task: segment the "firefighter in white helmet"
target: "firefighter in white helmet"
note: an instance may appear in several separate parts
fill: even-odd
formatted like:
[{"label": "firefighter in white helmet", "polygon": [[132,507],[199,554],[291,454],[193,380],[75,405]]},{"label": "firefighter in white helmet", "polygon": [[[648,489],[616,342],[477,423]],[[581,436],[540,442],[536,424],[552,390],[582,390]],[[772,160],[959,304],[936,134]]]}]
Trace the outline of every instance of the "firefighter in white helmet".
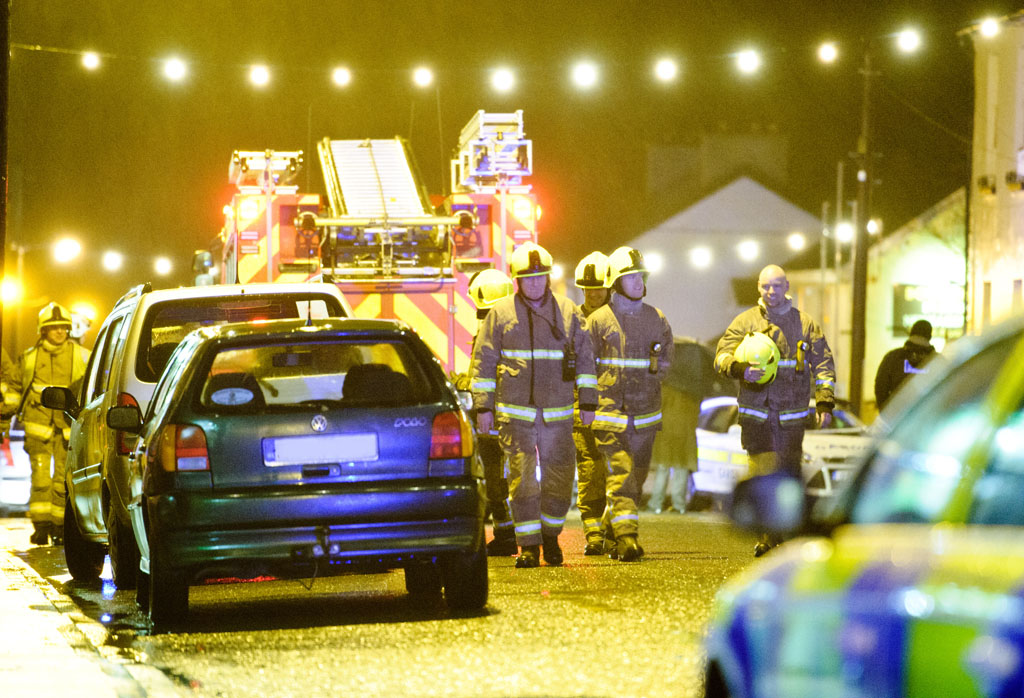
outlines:
[{"label": "firefighter in white helmet", "polygon": [[[822,330],[810,316],[796,308],[788,294],[789,284],[784,270],[776,265],[768,265],[760,272],[758,280],[759,300],[757,306],[740,313],[730,324],[717,346],[715,368],[720,373],[740,380],[738,403],[742,447],[747,451],[752,476],[781,472],[800,478],[804,429],[815,412],[818,426],[828,426],[831,422],[834,403],[835,369],[832,354]],[[755,556],[761,556],[778,541],[764,536],[755,546]],[[812,389],[816,402],[816,410],[809,408]]]},{"label": "firefighter in white helmet", "polygon": [[510,268],[518,292],[497,302],[484,320],[475,345],[471,372],[478,433],[488,433],[497,421],[499,440],[508,466],[511,509],[520,553],[516,560],[517,568],[539,567],[542,546],[546,564],[561,565],[563,556],[558,540],[570,505],[574,467],[574,453],[572,437],[574,390],[578,390],[583,425],[591,423],[596,405],[596,383],[592,347],[584,328],[584,318],[568,298],[553,294],[550,288],[551,254],[535,243],[525,243],[511,253]]},{"label": "firefighter in white helmet", "polygon": [[65,497],[64,475],[70,424],[63,413],[43,407],[40,402],[43,389],[50,386],[77,388],[84,375],[89,352],[78,344],[68,340],[72,325],[71,312],[54,301],[42,309],[38,316],[39,340],[21,355],[14,384],[8,388],[20,395],[17,413],[25,433],[25,448],[31,461],[31,486],[29,513],[34,529],[29,542],[44,546],[51,540],[56,545],[62,544]]},{"label": "firefighter in white helmet", "polygon": [[593,340],[598,373],[599,405],[593,426],[597,442],[607,462],[607,505],[604,517],[604,527],[609,555],[625,562],[638,561],[644,552],[638,541],[638,503],[649,467],[654,438],[661,425],[661,383],[671,364],[673,353],[673,336],[668,321],[660,310],[643,302],[649,272],[639,251],[629,247],[620,247],[610,254],[608,280],[613,290],[611,302],[588,317],[588,328]]},{"label": "firefighter in white helmet", "polygon": [[[606,465],[591,427],[582,425],[578,408],[574,420],[573,438],[575,443],[578,490],[577,503],[585,534],[584,555],[601,555],[604,551],[604,538],[601,525],[606,503]],[[578,308],[585,318],[589,318],[597,309],[607,304],[610,298],[608,275],[608,256],[596,250],[584,257],[575,268],[575,285],[584,291],[584,301]]]},{"label": "firefighter in white helmet", "polygon": [[[518,552],[513,521],[508,501],[509,489],[504,473],[504,461],[496,430],[492,428],[488,433],[478,432],[478,445],[484,468],[488,515],[491,519],[494,537],[487,544],[488,556],[505,556],[514,555]],[[483,320],[498,301],[511,295],[515,291],[511,279],[501,271],[491,268],[473,274],[468,285],[468,294],[477,309],[477,332],[474,336],[474,345]],[[457,389],[469,391],[471,386],[468,373],[457,377],[455,381]]]}]

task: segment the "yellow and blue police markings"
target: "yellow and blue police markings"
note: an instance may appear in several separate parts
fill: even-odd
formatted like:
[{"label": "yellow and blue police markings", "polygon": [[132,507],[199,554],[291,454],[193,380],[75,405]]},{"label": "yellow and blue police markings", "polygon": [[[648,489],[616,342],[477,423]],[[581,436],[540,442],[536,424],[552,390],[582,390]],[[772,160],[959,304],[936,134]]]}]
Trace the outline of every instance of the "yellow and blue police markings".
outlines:
[{"label": "yellow and blue police markings", "polygon": [[832,539],[799,539],[779,548],[725,585],[718,595],[707,646],[709,660],[717,666],[735,696],[1024,696],[1024,540],[1018,527],[879,525],[838,528]]}]

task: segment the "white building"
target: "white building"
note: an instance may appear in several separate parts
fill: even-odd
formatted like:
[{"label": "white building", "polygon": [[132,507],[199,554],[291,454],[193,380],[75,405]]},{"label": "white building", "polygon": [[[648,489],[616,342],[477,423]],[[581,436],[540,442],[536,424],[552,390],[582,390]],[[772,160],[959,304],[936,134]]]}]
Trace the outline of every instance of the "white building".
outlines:
[{"label": "white building", "polygon": [[808,247],[816,242],[821,232],[820,220],[750,178],[740,177],[625,244],[642,251],[653,271],[649,279],[647,301],[664,311],[675,335],[696,337],[702,342],[718,339],[735,315],[757,300],[756,278],[761,268],[770,263],[784,265],[803,249],[797,241]]},{"label": "white building", "polygon": [[1024,10],[997,22],[998,31],[993,35],[982,24],[967,30],[975,45],[975,102],[972,159],[972,183],[969,194],[969,210],[967,326],[970,333],[977,333],[992,324],[1024,309],[1024,145]]}]

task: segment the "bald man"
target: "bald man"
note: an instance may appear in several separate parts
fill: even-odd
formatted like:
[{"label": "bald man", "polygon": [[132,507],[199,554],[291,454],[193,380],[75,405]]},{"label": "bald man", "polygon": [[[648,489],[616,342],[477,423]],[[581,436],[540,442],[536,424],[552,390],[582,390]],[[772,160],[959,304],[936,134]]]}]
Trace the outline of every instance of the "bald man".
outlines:
[{"label": "bald man", "polygon": [[[801,472],[802,446],[804,431],[813,414],[819,427],[827,427],[831,422],[834,403],[835,371],[832,353],[820,327],[810,316],[793,306],[785,271],[777,265],[767,265],[760,273],[758,280],[759,301],[756,306],[741,313],[732,321],[717,346],[715,368],[719,373],[740,380],[738,400],[742,445],[748,453],[751,476],[781,471],[800,478]],[[736,359],[734,352],[746,334],[752,332],[762,332],[774,341],[781,353],[776,378],[762,386],[756,382],[765,374],[761,369]],[[755,547],[756,557],[763,554],[777,542],[765,537]],[[809,408],[812,389],[816,405],[815,411]]]}]

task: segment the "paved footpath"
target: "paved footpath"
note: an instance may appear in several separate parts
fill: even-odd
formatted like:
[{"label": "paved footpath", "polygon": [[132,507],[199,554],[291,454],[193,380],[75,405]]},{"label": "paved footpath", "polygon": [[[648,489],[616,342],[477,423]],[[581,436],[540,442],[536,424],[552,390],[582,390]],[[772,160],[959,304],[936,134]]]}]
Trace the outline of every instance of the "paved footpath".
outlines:
[{"label": "paved footpath", "polygon": [[0,693],[5,698],[26,698],[113,697],[124,698],[183,695],[158,671],[142,665],[125,665],[102,651],[107,629],[85,616],[71,600],[33,570],[17,553],[29,548],[28,537],[32,529],[27,519],[0,519],[0,679]]}]

